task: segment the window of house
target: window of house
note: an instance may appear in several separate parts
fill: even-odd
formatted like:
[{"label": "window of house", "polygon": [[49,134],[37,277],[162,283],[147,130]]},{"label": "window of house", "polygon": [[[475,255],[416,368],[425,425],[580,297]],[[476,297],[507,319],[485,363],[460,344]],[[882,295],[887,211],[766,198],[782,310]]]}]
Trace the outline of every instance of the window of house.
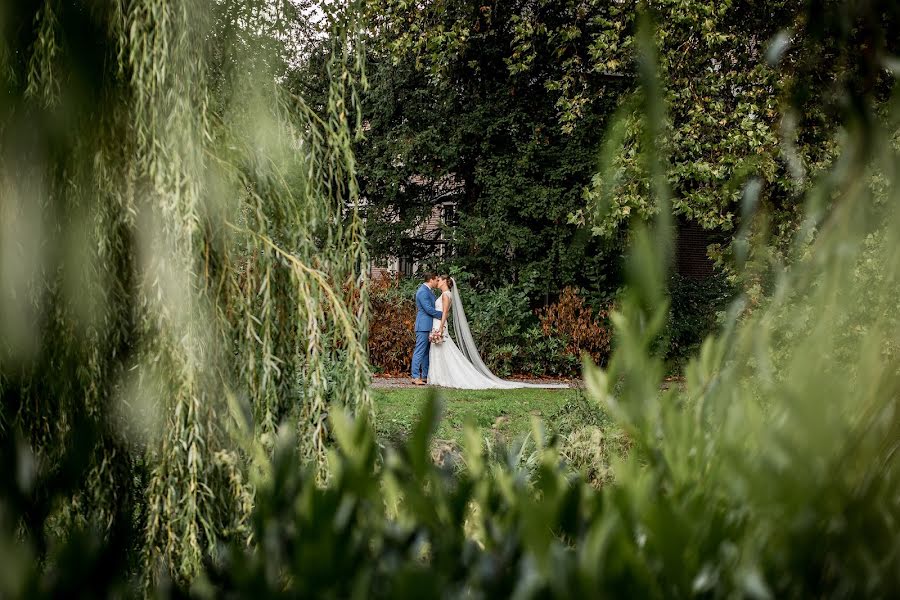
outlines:
[{"label": "window of house", "polygon": [[456,225],[456,216],[455,205],[451,204],[445,204],[442,208],[442,219],[444,224],[449,225]]},{"label": "window of house", "polygon": [[412,258],[407,256],[399,256],[399,262],[398,269],[401,274],[406,277],[412,277],[414,273],[414,262]]}]

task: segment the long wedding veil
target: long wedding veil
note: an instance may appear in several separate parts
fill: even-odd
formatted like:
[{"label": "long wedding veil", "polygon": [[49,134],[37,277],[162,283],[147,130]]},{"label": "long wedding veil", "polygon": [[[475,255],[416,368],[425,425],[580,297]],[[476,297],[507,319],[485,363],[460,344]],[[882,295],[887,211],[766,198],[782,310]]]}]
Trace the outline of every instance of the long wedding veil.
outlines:
[{"label": "long wedding veil", "polygon": [[534,384],[504,380],[498,377],[487,368],[482,359],[472,336],[463,306],[460,289],[452,277],[453,289],[451,295],[451,314],[453,322],[453,327],[457,345],[461,351],[478,372],[500,386],[513,387],[558,388],[567,388],[566,384]]}]

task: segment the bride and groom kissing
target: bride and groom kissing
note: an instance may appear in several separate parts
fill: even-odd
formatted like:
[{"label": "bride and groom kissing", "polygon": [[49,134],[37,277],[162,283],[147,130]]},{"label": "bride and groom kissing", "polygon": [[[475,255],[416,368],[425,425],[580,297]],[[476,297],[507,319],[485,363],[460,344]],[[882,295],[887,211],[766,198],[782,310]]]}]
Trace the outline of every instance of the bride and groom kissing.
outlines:
[{"label": "bride and groom kissing", "polygon": [[[413,383],[420,385],[427,384],[460,389],[506,389],[532,387],[547,388],[565,388],[565,384],[535,384],[504,380],[493,374],[484,364],[472,337],[463,307],[460,290],[451,276],[426,273],[415,297],[417,311],[415,326],[416,341],[412,359],[411,371]],[[448,317],[453,314],[453,327],[456,340],[450,337],[446,327]],[[435,289],[441,292],[436,298]]]}]

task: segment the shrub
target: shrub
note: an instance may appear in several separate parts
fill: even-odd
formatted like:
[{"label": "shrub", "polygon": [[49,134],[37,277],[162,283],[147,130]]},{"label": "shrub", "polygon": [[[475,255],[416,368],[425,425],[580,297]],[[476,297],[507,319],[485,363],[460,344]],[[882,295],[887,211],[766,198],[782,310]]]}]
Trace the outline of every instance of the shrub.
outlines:
[{"label": "shrub", "polygon": [[702,279],[696,279],[673,274],[669,281],[669,290],[670,306],[668,325],[661,341],[671,368],[680,370],[690,357],[696,354],[705,338],[715,330],[720,321],[721,315],[735,295],[733,288],[721,274]]},{"label": "shrub", "polygon": [[[475,340],[482,352],[486,364],[498,375],[525,374],[536,376],[573,376],[579,373],[581,365],[581,350],[588,348],[596,349],[603,345],[602,340],[588,339],[599,332],[596,328],[584,331],[577,328],[584,324],[585,315],[591,321],[591,313],[572,290],[566,298],[564,304],[557,303],[542,311],[535,312],[530,309],[528,298],[512,286],[466,295],[466,310]],[[608,350],[608,335],[604,328],[603,332]],[[547,321],[548,326],[542,326],[542,319]],[[571,321],[571,316],[583,321]],[[544,319],[541,314],[551,315]]]},{"label": "shrub", "polygon": [[613,482],[613,459],[627,456],[628,448],[627,437],[604,410],[594,401],[579,393],[547,421],[553,425],[555,431],[560,437],[559,451],[568,466],[578,472],[587,482],[596,487],[600,487]]},{"label": "shrub", "polygon": [[472,335],[479,347],[486,356],[484,357],[489,367],[500,369],[504,356],[509,356],[510,350],[502,347],[507,344],[518,346],[522,334],[533,320],[527,297],[510,284],[502,287],[478,293],[466,293],[464,297],[465,309],[472,331]]},{"label": "shrub", "polygon": [[534,319],[528,305],[528,298],[510,284],[502,287],[476,293],[466,290],[464,297],[465,308],[474,339],[486,365],[497,375],[503,377],[522,372],[524,346],[522,336]]},{"label": "shrub", "polygon": [[580,374],[581,364],[580,357],[569,352],[566,346],[566,341],[560,337],[551,335],[546,335],[540,325],[535,324],[525,331],[522,341],[522,355],[520,359],[520,372],[536,376],[559,376],[566,377]]},{"label": "shrub", "polygon": [[374,281],[371,286],[370,297],[372,318],[370,324],[368,347],[370,362],[377,371],[389,374],[398,374],[408,372],[415,340],[414,327],[416,308],[412,293],[404,296],[400,277],[389,278],[385,277]]},{"label": "shrub", "polygon": [[605,364],[610,351],[610,332],[605,323],[608,314],[605,310],[595,316],[590,308],[572,287],[566,287],[557,302],[546,308],[537,311],[544,334],[549,337],[554,336],[565,340],[567,353],[580,360],[583,354],[589,355],[595,364]]}]

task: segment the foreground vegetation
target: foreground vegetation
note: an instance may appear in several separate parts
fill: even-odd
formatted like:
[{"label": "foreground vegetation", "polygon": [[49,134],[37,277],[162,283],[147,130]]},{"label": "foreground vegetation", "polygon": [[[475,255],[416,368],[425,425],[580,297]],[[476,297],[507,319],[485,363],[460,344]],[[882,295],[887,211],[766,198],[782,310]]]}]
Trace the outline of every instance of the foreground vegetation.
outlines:
[{"label": "foreground vegetation", "polygon": [[[297,123],[280,90],[245,80],[264,63],[244,63],[222,49],[251,48],[266,7],[224,1],[210,23],[200,4],[137,0],[122,4],[43,3],[36,22],[31,6],[2,4],[0,26],[20,28],[1,38],[3,71],[10,94],[0,104],[2,210],[0,389],[0,539],[0,596],[18,598],[74,596],[251,597],[743,597],[890,598],[900,589],[900,274],[900,112],[890,25],[898,18],[896,3],[825,2],[794,35],[807,47],[841,48],[841,62],[802,62],[800,82],[817,81],[830,69],[840,141],[835,162],[810,185],[799,224],[784,244],[768,244],[769,207],[759,178],[742,184],[733,269],[748,285],[685,369],[684,389],[659,392],[667,368],[658,344],[668,322],[673,202],[665,144],[666,109],[656,67],[652,28],[646,16],[634,38],[638,151],[627,153],[653,217],[631,222],[625,288],[611,317],[613,350],[605,367],[585,365],[586,394],[561,407],[589,433],[558,420],[559,436],[535,426],[527,443],[499,447],[475,428],[462,429],[461,450],[434,461],[432,441],[441,421],[437,401],[427,400],[404,442],[377,444],[365,358],[367,287],[357,271],[366,257],[359,216],[344,203],[354,192],[349,116],[353,56],[335,48],[333,92],[320,117],[300,103]],[[594,199],[601,215],[616,201],[615,186],[598,185]],[[612,165],[621,140],[613,136],[601,162]],[[58,63],[83,65],[59,79]],[[775,41],[772,63],[787,56]],[[98,102],[108,120],[94,121]],[[888,85],[892,102],[876,98]]]},{"label": "foreground vegetation", "polygon": [[[354,98],[361,71],[347,42],[355,28],[349,19],[335,26],[333,70],[326,105],[313,107],[278,84],[290,69],[289,43],[304,22],[295,3],[264,0],[90,2],[51,0],[0,3],[0,328],[0,432],[6,445],[26,447],[35,470],[19,492],[31,494],[25,524],[43,568],[50,540],[84,530],[129,538],[128,570],[149,586],[167,577],[191,582],[215,548],[228,541],[248,538],[254,491],[245,454],[234,442],[234,415],[248,413],[254,438],[269,444],[284,421],[295,423],[301,456],[325,478],[329,405],[368,408],[369,370],[365,347],[368,318],[365,280],[359,277],[366,255],[350,148]],[[73,454],[85,460],[73,475],[65,471]],[[47,495],[63,480],[63,500]],[[2,525],[19,532],[21,515]]]}]

